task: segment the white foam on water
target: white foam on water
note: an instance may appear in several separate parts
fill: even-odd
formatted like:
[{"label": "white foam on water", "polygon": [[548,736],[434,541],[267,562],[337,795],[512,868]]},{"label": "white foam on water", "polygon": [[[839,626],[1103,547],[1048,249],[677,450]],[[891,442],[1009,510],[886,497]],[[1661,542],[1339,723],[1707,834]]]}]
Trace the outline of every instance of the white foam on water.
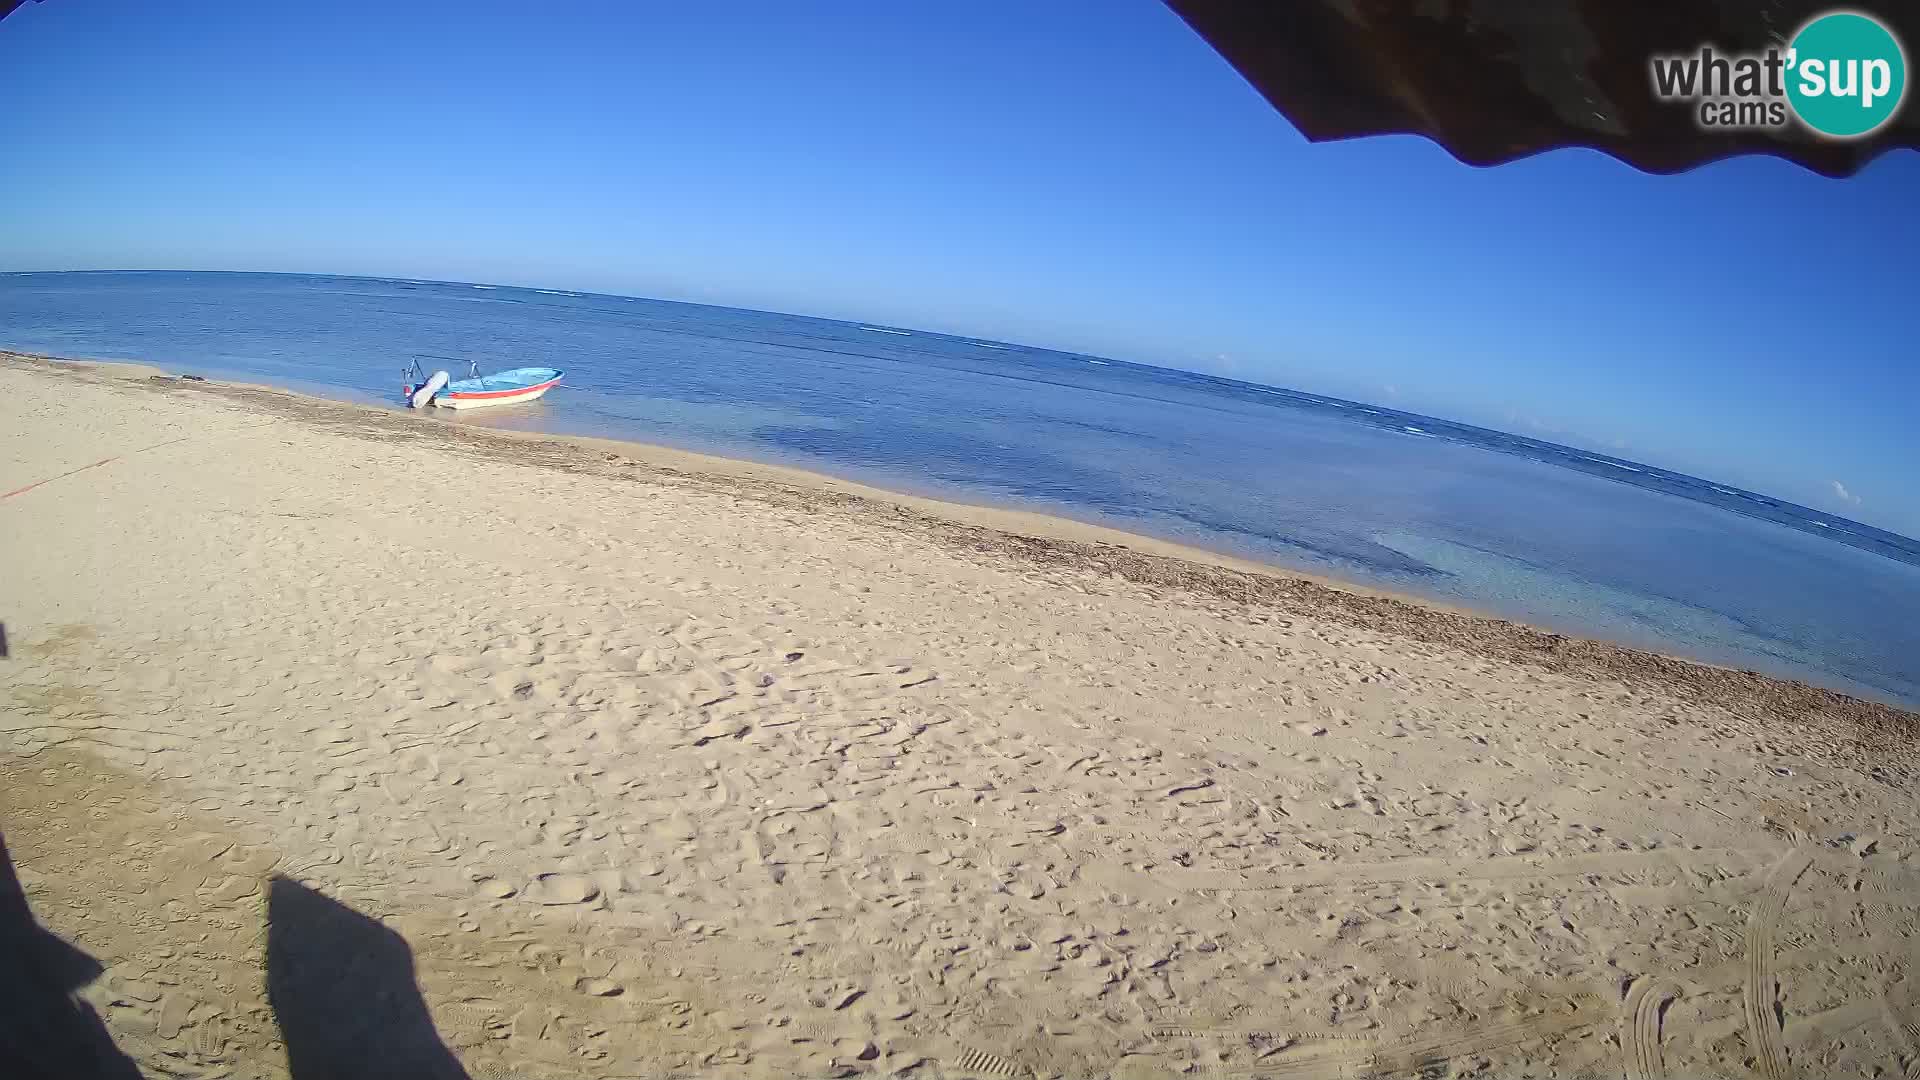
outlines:
[{"label": "white foam on water", "polygon": [[969,341],[966,343],[979,347],[997,350],[1006,350],[1008,346],[976,341]]},{"label": "white foam on water", "polygon": [[1639,473],[1645,471],[1639,468],[1596,457],[1585,455],[1579,455],[1585,460],[1609,466],[1626,471]]},{"label": "white foam on water", "polygon": [[890,334],[904,336],[911,336],[911,332],[902,330],[885,328],[872,326],[862,326],[858,328],[864,331]]},{"label": "white foam on water", "polygon": [[1109,361],[1093,359],[1087,359],[1086,362],[1093,365],[1102,366],[1109,366],[1110,362]]},{"label": "white foam on water", "polygon": [[469,288],[480,290],[493,290],[498,287],[487,285],[470,285]]}]

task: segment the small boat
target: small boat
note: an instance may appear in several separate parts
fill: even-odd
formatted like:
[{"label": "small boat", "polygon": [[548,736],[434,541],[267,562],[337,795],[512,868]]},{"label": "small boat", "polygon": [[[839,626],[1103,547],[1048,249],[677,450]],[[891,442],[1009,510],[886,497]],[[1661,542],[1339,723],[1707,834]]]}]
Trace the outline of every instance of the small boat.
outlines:
[{"label": "small boat", "polygon": [[545,367],[524,367],[484,376],[478,376],[450,382],[430,402],[436,406],[458,409],[522,403],[537,399],[560,382],[563,374],[561,370]]},{"label": "small boat", "polygon": [[[563,375],[562,370],[545,367],[524,367],[482,376],[478,374],[477,365],[470,364],[471,377],[449,381],[443,372],[436,372],[432,378],[419,383],[410,383],[404,388],[410,404],[415,409],[427,404],[448,408],[459,409],[523,403],[537,399],[560,382]],[[411,374],[418,375],[418,366],[411,369]]]}]

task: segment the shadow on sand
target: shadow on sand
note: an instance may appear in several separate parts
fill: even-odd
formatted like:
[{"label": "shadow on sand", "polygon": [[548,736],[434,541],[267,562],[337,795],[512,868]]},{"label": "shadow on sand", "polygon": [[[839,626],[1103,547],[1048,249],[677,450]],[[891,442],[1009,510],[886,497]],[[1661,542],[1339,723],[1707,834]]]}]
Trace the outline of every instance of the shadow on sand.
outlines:
[{"label": "shadow on sand", "polygon": [[[402,937],[379,922],[298,883],[275,876],[268,891],[268,998],[280,1027],[292,1080],[467,1080],[467,1073],[440,1039],[416,983],[412,953]],[[76,992],[102,974],[100,963],[41,926],[34,917],[4,841],[0,836],[0,1075],[9,1080],[141,1080],[140,1069],[117,1048],[100,1017]]]},{"label": "shadow on sand", "polygon": [[20,1080],[88,1080],[95,1078],[140,1080],[139,1069],[116,1048],[98,1014],[74,993],[97,977],[103,968],[90,956],[40,926],[34,918],[4,842],[0,836],[0,1074]]},{"label": "shadow on sand", "polygon": [[290,879],[275,876],[269,889],[267,965],[269,1001],[280,1025],[292,1080],[466,1080],[467,1073],[439,1037],[416,983],[412,954],[404,938],[375,920]]}]

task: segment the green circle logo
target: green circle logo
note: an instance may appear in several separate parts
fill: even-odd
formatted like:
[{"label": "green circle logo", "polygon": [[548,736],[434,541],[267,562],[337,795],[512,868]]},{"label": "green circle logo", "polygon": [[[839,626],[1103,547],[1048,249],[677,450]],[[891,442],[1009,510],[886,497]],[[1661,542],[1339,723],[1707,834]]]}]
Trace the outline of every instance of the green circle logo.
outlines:
[{"label": "green circle logo", "polygon": [[1786,93],[1798,118],[1816,133],[1848,140],[1869,134],[1888,122],[1900,108],[1906,87],[1906,63],[1900,44],[1888,28],[1870,16],[1851,12],[1834,12],[1816,18],[1803,26],[1789,45]]}]

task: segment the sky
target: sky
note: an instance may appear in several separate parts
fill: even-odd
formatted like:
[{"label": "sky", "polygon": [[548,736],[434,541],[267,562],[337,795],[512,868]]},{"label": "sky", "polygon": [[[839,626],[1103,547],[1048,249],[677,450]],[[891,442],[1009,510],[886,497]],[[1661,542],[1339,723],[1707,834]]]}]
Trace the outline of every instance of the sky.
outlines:
[{"label": "sky", "polygon": [[22,6],[0,29],[0,269],[238,269],[413,277],[599,291],[846,318],[1042,345],[1334,394],[1618,453],[1920,535],[1920,381],[1914,261],[1920,247],[1920,154],[1897,151],[1841,182],[1766,157],[1715,164],[1678,177],[1650,177],[1590,151],[1562,151],[1491,169],[1472,169],[1413,136],[1310,145],[1175,15],[1153,0],[753,3],[233,2],[56,0]]}]

